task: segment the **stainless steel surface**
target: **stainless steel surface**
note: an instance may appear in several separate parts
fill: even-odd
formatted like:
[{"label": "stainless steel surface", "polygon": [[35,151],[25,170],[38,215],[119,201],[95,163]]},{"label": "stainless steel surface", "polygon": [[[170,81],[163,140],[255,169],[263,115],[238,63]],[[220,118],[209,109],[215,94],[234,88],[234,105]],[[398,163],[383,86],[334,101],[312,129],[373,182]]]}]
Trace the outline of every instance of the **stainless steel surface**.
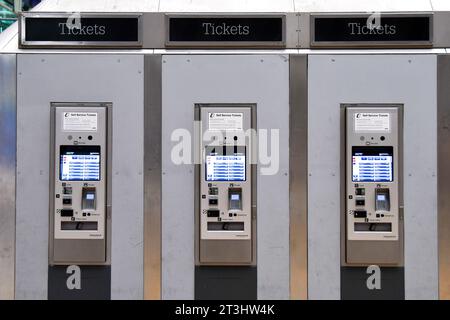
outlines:
[{"label": "stainless steel surface", "polygon": [[161,97],[162,57],[159,55],[152,56],[148,55],[144,57],[144,86],[145,90],[144,103],[144,211],[144,299],[156,300],[161,299],[161,126]]},{"label": "stainless steel surface", "polygon": [[[310,14],[308,13],[298,13],[296,14],[297,18],[297,26],[298,24],[297,31],[297,47],[300,48],[309,48],[310,46],[310,39],[311,35],[310,28],[311,27],[310,20]],[[287,29],[291,31],[291,28]]]},{"label": "stainless steel surface", "polygon": [[306,55],[290,55],[290,156],[289,160],[290,166],[290,298],[306,300],[308,297],[308,242],[308,199],[307,195],[308,183],[307,165],[308,153],[308,100],[307,83],[308,59]]},{"label": "stainless steel surface", "polygon": [[156,12],[147,12],[143,13],[142,20],[142,28],[143,32],[142,36],[143,42],[143,48],[164,48],[166,39],[166,18],[165,14]]},{"label": "stainless steel surface", "polygon": [[15,273],[15,210],[16,164],[16,55],[12,54],[8,55],[4,54],[0,54],[0,271],[0,300],[5,300],[14,299]]},{"label": "stainless steel surface", "polygon": [[383,13],[382,17],[396,16],[407,17],[430,17],[429,31],[430,31],[429,37],[431,41],[360,41],[356,42],[350,41],[328,42],[323,41],[317,42],[315,40],[315,30],[314,26],[316,18],[322,18],[355,17],[368,18],[371,13],[361,14],[351,14],[351,15],[343,13],[338,14],[332,13],[334,14],[310,14],[310,43],[312,48],[316,47],[319,48],[329,48],[336,47],[340,48],[345,47],[389,47],[431,47],[433,44],[433,14],[431,13],[412,14],[398,13]]},{"label": "stainless steel surface", "polygon": [[115,41],[46,41],[30,41],[26,40],[26,29],[25,22],[27,17],[58,18],[60,17],[65,18],[69,18],[72,13],[63,13],[37,12],[31,11],[33,12],[24,12],[19,15],[19,48],[36,47],[61,48],[66,48],[86,47],[90,48],[105,47],[142,48],[143,40],[143,29],[142,14],[138,14],[120,13],[116,14],[112,13],[88,13],[84,12],[80,14],[81,18],[134,18],[134,17],[138,18],[138,41],[123,42]]},{"label": "stainless steel surface", "polygon": [[[434,11],[434,47],[442,48],[446,48],[450,47],[450,6],[449,11]],[[450,1],[446,0],[450,5]]]},{"label": "stainless steel surface", "polygon": [[302,32],[304,31],[300,25],[300,21],[302,21],[304,15],[297,13],[287,13],[285,16],[285,38],[286,48],[290,48],[294,49],[300,47],[300,43],[302,43],[302,36],[303,36]]},{"label": "stainless steel surface", "polygon": [[439,299],[450,300],[450,196],[449,198],[450,190],[450,92],[449,88],[450,84],[450,55],[439,55],[437,68],[438,72],[438,112],[437,116],[438,124],[438,231],[439,253]]}]

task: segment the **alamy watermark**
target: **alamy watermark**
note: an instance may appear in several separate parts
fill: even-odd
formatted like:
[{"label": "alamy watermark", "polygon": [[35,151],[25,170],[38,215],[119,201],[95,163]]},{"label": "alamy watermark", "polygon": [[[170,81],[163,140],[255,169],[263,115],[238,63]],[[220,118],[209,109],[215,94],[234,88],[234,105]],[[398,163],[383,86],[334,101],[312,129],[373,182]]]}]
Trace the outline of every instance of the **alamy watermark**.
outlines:
[{"label": "alamy watermark", "polygon": [[201,121],[194,121],[194,135],[187,128],[180,128],[173,130],[170,137],[171,143],[171,162],[177,165],[182,165],[203,164],[204,160],[204,146],[231,146],[246,146],[248,149],[248,156],[247,163],[258,165],[259,171],[261,175],[274,175],[278,173],[280,168],[280,129],[269,129],[227,130],[207,130],[200,134],[201,130]]}]

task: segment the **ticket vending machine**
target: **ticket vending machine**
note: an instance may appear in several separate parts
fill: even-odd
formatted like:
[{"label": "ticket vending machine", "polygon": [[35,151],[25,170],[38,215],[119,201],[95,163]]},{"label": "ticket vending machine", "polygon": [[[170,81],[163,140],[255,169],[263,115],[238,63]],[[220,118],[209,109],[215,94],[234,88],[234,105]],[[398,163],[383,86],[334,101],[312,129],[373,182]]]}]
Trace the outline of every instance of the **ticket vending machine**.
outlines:
[{"label": "ticket vending machine", "polygon": [[402,161],[402,105],[345,105],[346,121],[345,139],[346,143],[345,158],[346,181],[345,190],[345,262],[347,266],[400,266],[403,262],[403,250]]},{"label": "ticket vending machine", "polygon": [[52,164],[50,226],[50,265],[67,265],[71,264],[88,265],[102,265],[107,264],[107,196],[108,114],[108,106],[103,104],[70,104],[58,103],[52,105],[53,126],[52,131],[53,146],[51,156]]},{"label": "ticket vending machine", "polygon": [[196,297],[202,299],[209,296],[208,290],[214,290],[217,294],[217,290],[213,283],[208,283],[208,279],[216,279],[215,274],[223,278],[227,274],[234,274],[234,279],[244,279],[240,284],[236,283],[225,290],[224,295],[212,295],[219,298],[228,296],[240,297],[240,292],[229,292],[232,288],[244,291],[250,290],[246,286],[247,282],[252,276],[244,276],[248,273],[254,274],[256,270],[255,233],[256,210],[254,165],[251,160],[252,148],[253,106],[249,105],[196,105],[196,116],[199,121],[200,137],[199,153],[201,154],[200,164],[197,168],[196,183],[197,201],[196,220],[197,224],[196,229],[196,283]]}]

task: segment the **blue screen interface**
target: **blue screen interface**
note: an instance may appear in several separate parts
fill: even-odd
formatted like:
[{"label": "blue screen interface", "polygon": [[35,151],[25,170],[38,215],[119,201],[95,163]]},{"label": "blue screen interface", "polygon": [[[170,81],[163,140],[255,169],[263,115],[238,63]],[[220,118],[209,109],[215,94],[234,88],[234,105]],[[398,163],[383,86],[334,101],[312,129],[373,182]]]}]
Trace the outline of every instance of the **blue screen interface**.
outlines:
[{"label": "blue screen interface", "polygon": [[353,147],[352,154],[352,182],[393,182],[393,156],[392,147]]},{"label": "blue screen interface", "polygon": [[213,149],[211,152],[207,152],[205,161],[206,169],[206,181],[246,181],[246,159],[245,150],[235,150],[235,152],[228,150],[228,152],[217,152]]},{"label": "blue screen interface", "polygon": [[100,146],[61,146],[60,161],[60,181],[100,181]]}]

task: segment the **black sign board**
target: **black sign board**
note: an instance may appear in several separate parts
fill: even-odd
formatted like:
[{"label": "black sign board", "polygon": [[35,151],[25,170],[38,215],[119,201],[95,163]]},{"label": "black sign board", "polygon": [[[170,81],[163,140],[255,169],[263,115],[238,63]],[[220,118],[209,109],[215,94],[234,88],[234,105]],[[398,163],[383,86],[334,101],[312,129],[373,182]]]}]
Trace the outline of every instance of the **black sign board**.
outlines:
[{"label": "black sign board", "polygon": [[169,17],[168,25],[169,25],[168,45],[176,45],[183,44],[189,46],[200,46],[216,44],[220,46],[235,45],[233,46],[250,45],[257,45],[280,46],[284,44],[284,17],[281,16],[277,17]]},{"label": "black sign board", "polygon": [[62,46],[72,45],[77,46],[107,46],[111,47],[118,46],[140,46],[140,16],[107,17],[97,16],[82,16],[78,19],[65,16],[43,16],[23,16],[21,24],[21,45],[37,46],[41,45]]},{"label": "black sign board", "polygon": [[431,19],[431,15],[423,16],[403,16],[381,15],[379,19],[367,16],[312,16],[312,46],[319,46],[323,45],[336,46],[379,45],[411,44],[412,45],[432,45]]}]

